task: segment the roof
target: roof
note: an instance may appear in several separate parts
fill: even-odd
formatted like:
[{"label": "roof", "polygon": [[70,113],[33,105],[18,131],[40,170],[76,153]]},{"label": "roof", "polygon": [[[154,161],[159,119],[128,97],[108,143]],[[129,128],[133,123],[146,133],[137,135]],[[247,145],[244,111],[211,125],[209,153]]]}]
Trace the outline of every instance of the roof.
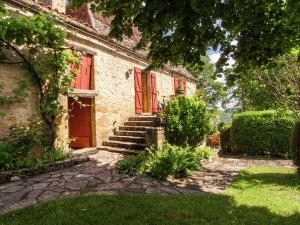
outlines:
[{"label": "roof", "polygon": [[[113,18],[111,17],[104,17],[101,13],[92,13],[89,8],[86,4],[81,6],[76,12],[72,12],[71,10],[67,8],[65,13],[61,13],[56,10],[52,10],[51,7],[35,0],[7,0],[14,4],[25,5],[34,11],[51,11],[55,12],[55,18],[68,24],[74,25],[78,28],[85,31],[97,36],[103,40],[120,48],[131,53],[135,53],[136,56],[140,58],[147,59],[148,54],[148,50],[133,50],[134,47],[138,42],[140,38],[140,33],[137,28],[133,28],[133,34],[130,38],[124,37],[122,41],[118,41],[108,37],[110,29],[110,24]],[[183,76],[191,80],[195,81],[197,80],[185,67],[181,66],[173,66],[169,64],[164,66],[167,70],[176,75]]]}]

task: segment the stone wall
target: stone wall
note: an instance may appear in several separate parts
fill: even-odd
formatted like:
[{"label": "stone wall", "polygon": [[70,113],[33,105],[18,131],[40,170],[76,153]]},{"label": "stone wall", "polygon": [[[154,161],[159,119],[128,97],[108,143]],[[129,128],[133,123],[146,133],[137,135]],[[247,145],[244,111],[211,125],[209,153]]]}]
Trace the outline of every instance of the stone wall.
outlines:
[{"label": "stone wall", "polygon": [[26,98],[23,102],[10,104],[4,106],[0,105],[0,112],[5,114],[4,116],[0,116],[0,140],[6,138],[8,134],[8,128],[14,123],[26,122],[31,119],[33,115],[39,115],[38,102],[38,90],[28,79],[25,75],[26,73],[21,67],[14,65],[15,66],[9,65],[5,65],[1,64],[0,67],[0,81],[4,83],[3,91],[0,94],[2,96],[11,96],[13,91],[16,87],[19,81],[25,80],[28,86],[28,90],[30,94],[30,96]]}]

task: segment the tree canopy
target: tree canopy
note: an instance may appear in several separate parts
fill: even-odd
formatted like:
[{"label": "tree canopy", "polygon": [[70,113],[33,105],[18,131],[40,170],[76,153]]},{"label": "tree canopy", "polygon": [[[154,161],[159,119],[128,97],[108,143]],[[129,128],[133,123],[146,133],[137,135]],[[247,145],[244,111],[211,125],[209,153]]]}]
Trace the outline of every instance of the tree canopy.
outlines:
[{"label": "tree canopy", "polygon": [[[227,104],[236,109],[234,110],[260,110],[278,108],[286,108],[295,111],[300,111],[300,63],[297,59],[298,52],[288,54],[278,57],[275,61],[276,65],[270,68],[267,66],[262,66],[258,68],[250,69],[242,72],[238,72],[232,69],[226,71],[225,74],[227,86],[231,90],[229,95],[225,102],[226,103],[231,102],[231,104]],[[237,104],[232,104],[233,102]]]},{"label": "tree canopy", "polygon": [[200,65],[199,56],[204,55],[209,48],[218,49],[223,53],[219,61],[219,68],[223,68],[229,57],[233,57],[241,69],[246,66],[253,66],[267,64],[280,55],[288,52],[293,48],[299,48],[300,42],[300,1],[296,0],[185,0],[178,1],[170,0],[130,0],[126,1],[120,0],[103,0],[99,1],[85,0],[71,0],[71,4],[74,8],[89,2],[93,11],[101,11],[104,16],[114,16],[111,25],[110,36],[119,39],[132,35],[132,27],[137,27],[141,33],[140,42],[136,45],[136,49],[149,48],[149,57],[155,67],[168,62],[186,65],[191,64]]}]

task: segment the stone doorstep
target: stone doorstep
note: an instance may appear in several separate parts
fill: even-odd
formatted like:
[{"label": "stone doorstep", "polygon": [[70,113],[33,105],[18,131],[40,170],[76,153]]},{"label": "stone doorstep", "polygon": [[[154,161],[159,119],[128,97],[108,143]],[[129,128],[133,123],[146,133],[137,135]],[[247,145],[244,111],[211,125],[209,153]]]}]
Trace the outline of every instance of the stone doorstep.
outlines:
[{"label": "stone doorstep", "polygon": [[46,164],[38,168],[26,168],[18,170],[12,171],[7,171],[0,173],[0,184],[5,183],[11,181],[11,178],[15,177],[26,178],[50,172],[59,170],[70,167],[90,161],[90,158],[87,156],[74,156],[76,157],[69,158],[65,160],[57,161]]},{"label": "stone doorstep", "polygon": [[92,147],[90,148],[85,148],[73,150],[72,155],[77,156],[84,156],[93,155],[97,153],[98,153],[98,151],[96,147]]}]

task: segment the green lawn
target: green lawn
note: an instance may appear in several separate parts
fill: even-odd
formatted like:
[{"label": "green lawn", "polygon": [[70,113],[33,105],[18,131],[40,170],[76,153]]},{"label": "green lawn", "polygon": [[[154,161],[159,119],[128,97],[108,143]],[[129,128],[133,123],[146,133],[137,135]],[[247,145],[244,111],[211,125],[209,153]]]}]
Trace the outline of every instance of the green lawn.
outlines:
[{"label": "green lawn", "polygon": [[11,225],[19,224],[24,225],[92,225],[96,224],[113,225],[117,224],[122,225],[127,225],[157,224],[161,225],[170,224],[186,225],[213,224],[224,225],[229,224],[244,225],[242,224],[256,225],[275,224],[286,225],[291,224],[295,225],[300,224],[300,178],[293,169],[278,168],[270,167],[254,167],[243,171],[232,187],[226,190],[224,194],[220,195],[188,196],[156,196],[140,195],[130,196],[126,195],[110,196],[96,196],[80,197],[68,199],[62,199],[38,205],[36,205],[0,216],[0,224]]}]

